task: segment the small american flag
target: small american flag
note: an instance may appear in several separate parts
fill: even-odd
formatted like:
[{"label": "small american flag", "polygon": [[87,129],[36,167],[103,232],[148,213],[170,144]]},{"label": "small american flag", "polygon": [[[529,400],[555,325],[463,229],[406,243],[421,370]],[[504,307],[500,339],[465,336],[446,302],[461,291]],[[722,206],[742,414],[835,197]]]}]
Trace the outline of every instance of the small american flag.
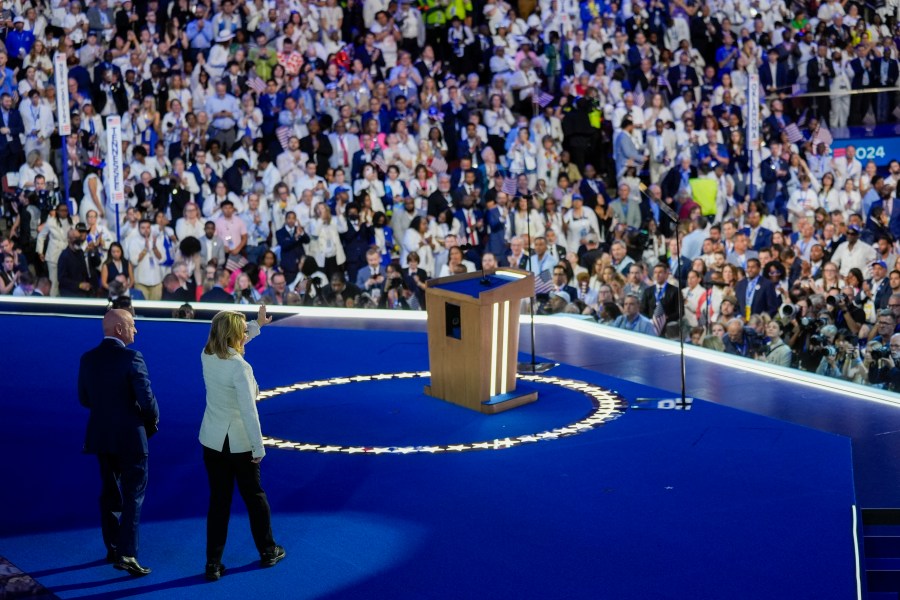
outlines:
[{"label": "small american flag", "polygon": [[643,108],[645,101],[645,97],[642,89],[639,84],[633,93],[633,100],[634,106],[639,108]]},{"label": "small american flag", "polygon": [[501,191],[509,195],[515,195],[517,188],[517,183],[515,177],[506,177],[503,182],[502,186]]},{"label": "small american flag", "polygon": [[662,336],[664,332],[666,324],[666,315],[661,301],[657,300],[656,306],[653,311],[652,320],[657,335]]},{"label": "small american flag", "polygon": [[546,92],[537,88],[535,95],[535,102],[542,108],[548,106],[554,99],[553,95]]},{"label": "small american flag", "polygon": [[440,155],[436,155],[432,159],[430,166],[432,170],[436,173],[441,174],[446,172],[448,167],[447,161]]},{"label": "small american flag", "polygon": [[801,92],[800,85],[796,83],[791,86],[791,92],[792,96],[795,96],[800,94]]},{"label": "small american flag", "polygon": [[259,77],[255,77],[248,80],[247,83],[248,87],[254,91],[258,94],[263,94],[266,88],[266,83]]},{"label": "small american flag", "polygon": [[371,161],[377,168],[383,172],[387,172],[387,165],[383,156],[380,152],[373,156],[372,161]]},{"label": "small american flag", "polygon": [[544,294],[549,294],[554,288],[550,270],[545,270],[535,277],[535,295]]},{"label": "small american flag", "polygon": [[785,132],[788,136],[789,142],[796,143],[803,140],[803,136],[799,129],[797,124],[791,123],[785,127]]},{"label": "small american flag", "polygon": [[833,137],[829,130],[825,128],[820,126],[816,131],[813,137],[813,144],[818,146],[818,143],[823,143],[827,146],[830,146],[833,142]]},{"label": "small american flag", "polygon": [[292,132],[291,127],[283,126],[276,129],[276,136],[283,149],[287,150]]}]

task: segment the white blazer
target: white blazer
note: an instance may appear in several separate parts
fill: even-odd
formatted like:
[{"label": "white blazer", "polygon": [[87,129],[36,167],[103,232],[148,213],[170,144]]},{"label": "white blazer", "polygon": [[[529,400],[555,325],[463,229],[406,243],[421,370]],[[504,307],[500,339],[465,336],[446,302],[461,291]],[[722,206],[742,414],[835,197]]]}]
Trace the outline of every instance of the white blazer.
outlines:
[{"label": "white blazer", "polygon": [[[227,435],[231,453],[251,452],[254,459],[265,456],[260,424],[255,402],[259,391],[251,366],[237,351],[229,349],[230,358],[222,359],[215,355],[201,354],[202,371],[206,388],[206,407],[200,429],[199,440],[202,445],[221,452]],[[249,321],[248,326],[248,336],[251,340],[260,334],[260,327],[256,321]]]}]

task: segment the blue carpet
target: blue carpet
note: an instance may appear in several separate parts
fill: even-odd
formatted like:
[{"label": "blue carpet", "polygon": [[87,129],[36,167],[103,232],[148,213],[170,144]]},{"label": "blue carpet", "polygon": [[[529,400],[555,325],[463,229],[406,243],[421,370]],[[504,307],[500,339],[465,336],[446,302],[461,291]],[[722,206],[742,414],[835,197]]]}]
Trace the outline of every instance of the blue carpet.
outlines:
[{"label": "blue carpet", "polygon": [[[196,436],[204,406],[199,357],[209,325],[197,323],[139,322],[136,347],[145,354],[162,412],[159,435],[152,440],[150,483],[142,521],[141,558],[155,573],[134,580],[104,564],[96,503],[98,480],[95,459],[79,453],[87,413],[78,405],[74,385],[80,354],[100,341],[98,320],[49,317],[0,316],[11,349],[0,367],[0,447],[7,459],[7,477],[0,494],[0,553],[60,597],[124,598],[269,597],[286,598],[692,598],[852,598],[856,589],[850,512],[854,501],[849,440],[701,401],[690,411],[631,410],[618,419],[581,434],[496,451],[370,456],[269,449],[261,471],[272,506],[274,533],[289,555],[272,570],[259,569],[242,505],[236,500],[224,562],[230,569],[218,584],[203,583],[206,483]],[[264,434],[293,440],[352,445],[408,445],[464,443],[550,430],[582,418],[592,407],[584,394],[536,383],[539,401],[500,415],[484,416],[423,396],[421,379],[364,382],[285,394],[259,403]],[[425,334],[268,327],[246,350],[263,390],[324,378],[428,369]],[[612,388],[627,399],[659,395],[660,391],[563,365],[550,373]]]}]

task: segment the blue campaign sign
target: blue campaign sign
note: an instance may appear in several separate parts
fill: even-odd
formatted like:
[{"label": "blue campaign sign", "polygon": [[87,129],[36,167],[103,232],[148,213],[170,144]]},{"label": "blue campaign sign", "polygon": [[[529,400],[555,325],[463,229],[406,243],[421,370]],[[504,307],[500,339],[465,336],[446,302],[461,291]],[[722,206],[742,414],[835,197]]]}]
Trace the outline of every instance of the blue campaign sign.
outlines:
[{"label": "blue campaign sign", "polygon": [[857,159],[865,165],[870,160],[874,161],[877,166],[887,166],[892,159],[900,157],[900,137],[874,137],[872,138],[859,138],[835,139],[832,145],[832,150],[852,146],[855,148],[855,154]]}]

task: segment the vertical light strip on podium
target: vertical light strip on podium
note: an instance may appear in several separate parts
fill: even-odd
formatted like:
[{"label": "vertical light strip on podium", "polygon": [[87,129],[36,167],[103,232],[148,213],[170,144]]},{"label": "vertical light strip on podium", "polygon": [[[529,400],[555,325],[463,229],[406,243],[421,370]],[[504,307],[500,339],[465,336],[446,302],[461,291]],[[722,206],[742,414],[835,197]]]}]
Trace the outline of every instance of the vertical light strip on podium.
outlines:
[{"label": "vertical light strip on podium", "polygon": [[491,375],[490,394],[491,398],[496,395],[497,385],[497,369],[498,335],[499,303],[494,303],[492,308],[493,312],[492,317],[491,357],[491,364],[490,371]]},{"label": "vertical light strip on podium", "polygon": [[500,385],[500,394],[507,394],[508,356],[509,334],[510,303],[507,299],[504,303],[503,318],[503,336],[502,359],[502,373]]}]

